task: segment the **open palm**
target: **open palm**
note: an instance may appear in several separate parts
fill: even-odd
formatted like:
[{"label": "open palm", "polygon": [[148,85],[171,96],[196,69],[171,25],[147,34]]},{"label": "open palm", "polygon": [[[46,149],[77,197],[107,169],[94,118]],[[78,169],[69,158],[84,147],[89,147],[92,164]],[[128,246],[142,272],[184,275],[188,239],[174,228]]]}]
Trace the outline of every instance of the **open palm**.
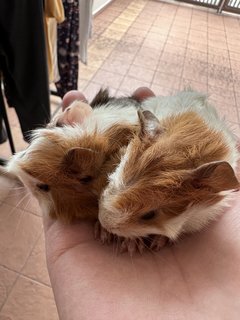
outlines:
[{"label": "open palm", "polygon": [[[235,193],[236,202],[222,216],[219,220],[213,223],[205,230],[197,234],[188,236],[172,246],[166,247],[155,253],[146,250],[143,255],[137,254],[131,258],[128,253],[116,255],[116,245],[102,245],[93,238],[93,226],[83,222],[69,226],[64,225],[57,221],[50,221],[48,217],[44,217],[48,267],[59,313],[61,319],[68,320],[106,320],[110,319],[117,320],[164,320],[199,319],[236,320],[240,319],[240,198],[238,193]],[[75,99],[86,101],[85,95],[78,92],[69,92],[63,99],[64,109]],[[140,101],[155,94],[147,88],[139,88],[132,94]]]},{"label": "open palm", "polygon": [[116,255],[116,245],[102,245],[93,238],[93,226],[82,222],[69,226],[64,226],[60,222],[45,220],[45,226],[47,257],[48,267],[60,317],[65,320],[82,319],[95,319],[100,320],[117,319],[155,319],[228,319],[232,320],[239,319],[240,309],[240,200],[236,192],[236,200],[217,222],[212,223],[208,229],[196,234],[188,236],[171,247],[166,247],[156,253],[145,251],[143,255],[137,254],[131,258],[128,253]]}]

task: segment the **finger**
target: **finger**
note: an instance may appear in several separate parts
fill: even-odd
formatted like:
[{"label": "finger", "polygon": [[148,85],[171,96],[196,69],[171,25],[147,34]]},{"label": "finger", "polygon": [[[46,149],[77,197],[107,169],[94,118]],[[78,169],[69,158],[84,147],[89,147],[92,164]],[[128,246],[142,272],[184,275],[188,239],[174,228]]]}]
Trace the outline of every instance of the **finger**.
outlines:
[{"label": "finger", "polygon": [[137,89],[133,92],[132,97],[138,101],[141,102],[151,97],[154,97],[155,95],[152,90],[146,87],[141,87]]},{"label": "finger", "polygon": [[73,91],[70,91],[64,95],[62,103],[62,110],[64,111],[73,101],[77,100],[82,101],[87,103],[87,99],[86,98],[82,92],[75,90],[71,90]]}]

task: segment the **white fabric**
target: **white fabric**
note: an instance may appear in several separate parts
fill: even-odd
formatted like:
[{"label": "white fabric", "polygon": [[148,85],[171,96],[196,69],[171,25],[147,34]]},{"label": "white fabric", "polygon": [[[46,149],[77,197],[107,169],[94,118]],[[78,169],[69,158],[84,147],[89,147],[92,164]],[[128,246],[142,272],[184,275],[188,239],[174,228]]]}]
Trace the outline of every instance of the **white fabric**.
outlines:
[{"label": "white fabric", "polygon": [[80,61],[84,63],[85,64],[87,64],[87,54],[88,40],[91,36],[92,24],[92,14],[93,0],[79,0],[79,36],[80,46],[79,50],[80,56]]}]

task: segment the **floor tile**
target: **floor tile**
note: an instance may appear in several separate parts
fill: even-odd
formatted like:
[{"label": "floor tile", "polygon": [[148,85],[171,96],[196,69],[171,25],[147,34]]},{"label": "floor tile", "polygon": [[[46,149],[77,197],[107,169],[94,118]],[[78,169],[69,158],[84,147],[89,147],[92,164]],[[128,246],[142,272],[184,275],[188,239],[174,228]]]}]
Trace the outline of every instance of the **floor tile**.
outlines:
[{"label": "floor tile", "polygon": [[195,59],[199,61],[208,62],[208,54],[204,52],[201,52],[201,51],[188,48],[186,52],[186,58],[191,59]]},{"label": "floor tile", "polygon": [[177,90],[173,88],[161,86],[153,83],[150,87],[153,92],[157,95],[162,96],[166,96],[174,94],[178,91]]},{"label": "floor tile", "polygon": [[8,296],[10,291],[11,291],[12,287],[18,276],[18,274],[17,273],[6,268],[0,265],[0,311]]},{"label": "floor tile", "polygon": [[0,207],[0,260],[2,265],[15,271],[19,272],[24,265],[32,249],[42,230],[42,223],[41,218],[20,209],[10,206],[6,204],[2,203]]},{"label": "floor tile", "polygon": [[224,90],[221,88],[214,86],[209,85],[208,88],[208,93],[210,100],[214,102],[215,105],[222,115],[228,120],[233,122],[237,122],[238,120],[238,116],[236,104],[234,91],[228,90]]},{"label": "floor tile", "polygon": [[92,82],[91,81],[87,87],[86,87],[84,92],[87,99],[87,100],[91,102],[97,93],[102,87],[102,85]]},{"label": "floor tile", "polygon": [[208,64],[208,81],[209,85],[219,87],[226,88],[229,90],[233,89],[233,85],[232,72],[230,68],[223,67],[219,65],[212,64]]},{"label": "floor tile", "polygon": [[123,79],[123,75],[120,75],[116,73],[109,72],[105,70],[99,69],[93,78],[93,82],[98,83],[103,86],[108,87],[106,86],[110,86],[117,89],[122,81]]},{"label": "floor tile", "polygon": [[146,68],[141,67],[143,66],[132,65],[129,70],[128,72],[128,76],[141,80],[145,81],[150,83],[152,80],[154,75],[154,71]]},{"label": "floor tile", "polygon": [[117,50],[113,50],[109,57],[107,57],[113,60],[118,59],[124,60],[127,64],[131,64],[134,59],[135,55],[135,53],[121,52],[120,52]]},{"label": "floor tile", "polygon": [[186,47],[184,47],[180,46],[167,43],[166,44],[164,48],[163,52],[167,52],[172,54],[176,54],[184,56],[186,52]]},{"label": "floor tile", "polygon": [[45,242],[43,233],[42,233],[36,244],[29,257],[24,267],[21,272],[24,275],[30,278],[39,282],[50,286],[50,282],[47,268],[46,264],[45,249]]},{"label": "floor tile", "polygon": [[206,84],[207,83],[208,75],[208,65],[207,63],[200,60],[187,57],[186,58],[184,63],[183,74],[183,78],[191,80],[198,82],[204,83]]},{"label": "floor tile", "polygon": [[186,79],[182,78],[181,80],[179,89],[182,90],[190,88],[192,89],[206,94],[207,92],[207,87],[208,89],[207,83],[203,83],[196,81],[188,79]]},{"label": "floor tile", "polygon": [[170,75],[178,75],[176,76],[181,77],[182,72],[183,68],[183,63],[180,63],[172,61],[169,58],[169,61],[165,61],[161,59],[160,60],[157,66],[157,71],[169,74]]},{"label": "floor tile", "polygon": [[119,88],[120,90],[131,93],[137,88],[143,86],[148,86],[149,88],[150,83],[143,80],[139,80],[129,76],[128,76],[126,77],[125,77],[122,83]]},{"label": "floor tile", "polygon": [[158,63],[158,61],[159,57],[155,56],[154,58],[149,58],[144,55],[138,54],[137,54],[133,62],[134,65],[144,68],[146,68],[151,70],[155,70]]},{"label": "floor tile", "polygon": [[110,59],[106,59],[104,64],[102,65],[101,69],[105,70],[109,72],[115,73],[121,75],[125,75],[130,67],[130,64],[124,62],[126,61],[119,59],[112,59],[108,58]]},{"label": "floor tile", "polygon": [[20,276],[17,281],[0,313],[0,319],[28,320],[57,320],[58,318],[57,312],[52,292],[52,289],[37,282],[28,279],[22,276]]},{"label": "floor tile", "polygon": [[98,69],[99,68],[93,68],[89,66],[87,66],[80,64],[79,71],[79,79],[88,80],[88,81],[91,80],[91,79]]},{"label": "floor tile", "polygon": [[180,84],[180,77],[167,74],[168,73],[156,72],[153,81],[153,83],[158,85],[161,86],[176,89],[178,89]]},{"label": "floor tile", "polygon": [[228,56],[223,56],[221,55],[211,54],[209,52],[208,57],[208,62],[209,64],[213,64],[228,68],[230,68],[231,67],[230,62],[230,58],[229,60]]},{"label": "floor tile", "polygon": [[17,188],[16,183],[12,180],[8,178],[1,174],[0,175],[0,203],[4,201],[9,194],[13,187]]},{"label": "floor tile", "polygon": [[34,214],[38,216],[41,216],[41,210],[39,206],[38,202],[34,196],[32,196],[32,195],[28,189],[22,186],[16,185],[14,185],[9,191],[9,192],[3,201],[5,203],[11,206],[16,206],[20,209],[27,211]]},{"label": "floor tile", "polygon": [[240,61],[240,52],[234,52],[236,51],[232,52],[234,51],[229,51],[229,53],[230,59],[238,61]]},{"label": "floor tile", "polygon": [[155,41],[151,40],[153,39],[145,39],[143,42],[143,46],[148,47],[148,48],[157,50],[161,51],[164,47],[165,43],[165,39],[160,39],[162,40],[157,42]]}]

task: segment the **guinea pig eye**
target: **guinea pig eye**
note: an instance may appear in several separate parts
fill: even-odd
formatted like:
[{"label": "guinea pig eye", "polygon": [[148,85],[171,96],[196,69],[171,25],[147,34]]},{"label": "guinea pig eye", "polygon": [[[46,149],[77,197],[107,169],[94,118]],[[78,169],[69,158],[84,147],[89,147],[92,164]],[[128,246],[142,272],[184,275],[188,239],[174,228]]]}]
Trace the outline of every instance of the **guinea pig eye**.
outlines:
[{"label": "guinea pig eye", "polygon": [[91,176],[86,176],[84,177],[79,179],[80,182],[84,184],[87,184],[92,181],[93,177]]},{"label": "guinea pig eye", "polygon": [[154,218],[156,215],[155,211],[151,211],[141,216],[141,220],[146,220],[144,221],[149,220],[150,220]]},{"label": "guinea pig eye", "polygon": [[36,185],[39,190],[46,192],[48,192],[50,189],[49,185],[45,184],[38,184]]}]

